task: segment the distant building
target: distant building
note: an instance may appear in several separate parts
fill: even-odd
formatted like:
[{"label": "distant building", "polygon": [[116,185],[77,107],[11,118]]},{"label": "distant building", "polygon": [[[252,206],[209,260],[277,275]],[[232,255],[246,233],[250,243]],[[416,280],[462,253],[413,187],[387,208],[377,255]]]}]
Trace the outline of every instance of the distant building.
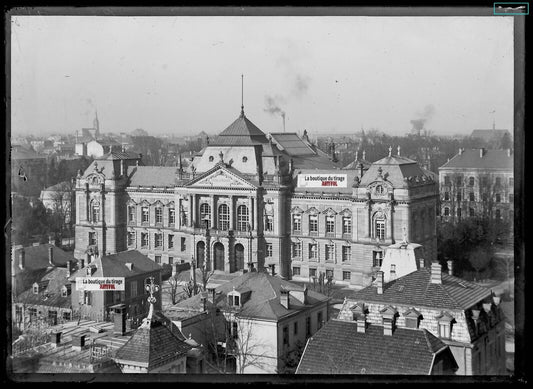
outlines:
[{"label": "distant building", "polygon": [[[80,259],[80,269],[70,276],[72,295],[72,308],[80,317],[95,320],[112,320],[116,310],[114,307],[118,305],[122,306],[121,310],[127,318],[131,328],[136,328],[148,311],[146,300],[148,293],[145,288],[148,279],[154,276],[154,282],[160,285],[161,277],[161,267],[136,250],[131,250],[109,255],[102,255],[93,245],[87,250],[86,259]],[[76,286],[76,280],[79,277],[124,277],[125,291],[111,291],[107,292],[78,290]],[[161,310],[160,291],[157,295],[156,309]]]},{"label": "distant building", "polygon": [[62,182],[45,189],[41,192],[40,199],[44,207],[54,212],[61,212],[65,217],[65,223],[69,223],[74,203],[74,186],[67,182]]},{"label": "distant building", "polygon": [[[167,309],[164,313],[184,334],[192,334],[192,338],[199,343],[206,345],[218,341],[226,347],[237,372],[261,374],[266,373],[274,374],[284,367],[283,357],[289,355],[324,325],[328,318],[328,297],[301,286],[261,272],[249,272],[204,293],[198,294]],[[223,316],[217,316],[216,311],[220,311]]]},{"label": "distant building", "polygon": [[385,321],[383,325],[367,324],[364,313],[356,319],[351,311],[350,314],[338,319],[332,319],[320,330],[309,339],[295,374],[371,374],[384,375],[388,374],[401,375],[453,375],[457,369],[457,365],[449,347],[425,329],[407,328],[392,328],[387,326]]},{"label": "distant building", "polygon": [[505,374],[506,370],[505,336],[504,317],[500,305],[500,298],[493,295],[491,290],[442,272],[439,263],[433,263],[430,268],[424,267],[387,283],[383,283],[383,273],[379,272],[375,284],[353,293],[347,298],[346,309],[356,311],[364,305],[362,310],[371,324],[387,326],[393,328],[425,329],[449,347],[458,366],[457,375],[492,375]]},{"label": "distant building", "polygon": [[460,148],[459,153],[439,168],[440,214],[446,221],[459,221],[465,218],[474,217],[488,217],[492,219],[514,221],[514,156],[512,150],[488,150],[483,148],[466,150]]},{"label": "distant building", "polygon": [[505,135],[511,140],[512,139],[512,135],[509,130],[505,129],[476,129],[472,131],[471,138],[476,138],[480,139],[488,145],[499,145]]},{"label": "distant building", "polygon": [[119,152],[123,151],[123,146],[118,142],[114,140],[110,139],[105,140],[103,139],[99,139],[97,140],[93,140],[88,142],[86,147],[87,149],[87,156],[94,157],[92,158],[102,157],[106,154],[113,152]]}]

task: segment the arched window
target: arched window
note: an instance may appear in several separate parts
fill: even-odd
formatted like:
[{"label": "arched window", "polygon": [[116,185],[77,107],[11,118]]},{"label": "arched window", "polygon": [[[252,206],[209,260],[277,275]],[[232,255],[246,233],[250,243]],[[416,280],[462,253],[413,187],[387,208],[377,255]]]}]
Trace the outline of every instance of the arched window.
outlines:
[{"label": "arched window", "polygon": [[221,204],[218,209],[218,229],[221,230],[229,230],[229,223],[230,219],[229,208],[227,204]]},{"label": "arched window", "polygon": [[446,191],[444,194],[444,199],[445,201],[449,201],[450,200],[450,196],[449,192]]},{"label": "arched window", "polygon": [[246,231],[248,230],[249,220],[249,214],[248,207],[244,205],[240,205],[237,209],[237,230],[240,231]]},{"label": "arched window", "polygon": [[383,217],[377,217],[375,221],[375,237],[380,240],[384,240],[385,238],[385,221]]},{"label": "arched window", "polygon": [[474,177],[470,177],[469,180],[469,186],[473,186],[475,185],[475,181]]},{"label": "arched window", "polygon": [[100,218],[100,205],[98,201],[94,200],[91,203],[91,221],[94,222],[92,223],[99,222]]},{"label": "arched window", "polygon": [[444,210],[444,216],[449,216],[450,214],[450,209],[449,207],[445,207]]},{"label": "arched window", "polygon": [[211,216],[211,209],[210,205],[206,203],[202,203],[200,206],[200,218],[202,223],[202,227],[209,228],[210,228]]}]

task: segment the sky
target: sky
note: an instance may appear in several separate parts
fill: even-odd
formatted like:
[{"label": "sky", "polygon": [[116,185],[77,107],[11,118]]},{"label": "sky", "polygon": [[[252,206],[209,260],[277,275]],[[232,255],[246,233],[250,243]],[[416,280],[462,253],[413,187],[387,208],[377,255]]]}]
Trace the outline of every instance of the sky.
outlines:
[{"label": "sky", "polygon": [[179,17],[45,16],[11,16],[11,135],[58,133],[74,133],[84,127],[91,127],[97,109],[101,132],[129,132],[141,127],[152,135],[171,134],[182,136],[204,131],[211,135],[221,132],[239,116],[241,107],[241,73],[244,77],[244,108],[246,116],[266,133],[283,131],[283,113],[286,132],[347,133],[374,128],[391,135],[404,135],[414,127],[410,120],[424,119],[426,129],[440,135],[467,134],[478,128],[513,128],[513,20],[509,17],[364,17],[357,16],[280,17],[215,17]]}]

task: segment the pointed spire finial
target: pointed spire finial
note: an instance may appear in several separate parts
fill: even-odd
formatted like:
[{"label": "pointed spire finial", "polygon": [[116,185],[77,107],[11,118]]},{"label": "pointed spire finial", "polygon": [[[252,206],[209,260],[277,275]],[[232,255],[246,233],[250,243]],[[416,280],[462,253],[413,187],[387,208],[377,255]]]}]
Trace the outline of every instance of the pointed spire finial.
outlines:
[{"label": "pointed spire finial", "polygon": [[245,116],[244,115],[244,110],[243,93],[243,74],[241,74],[241,117]]},{"label": "pointed spire finial", "polygon": [[154,277],[149,277],[149,282],[145,286],[146,291],[149,292],[150,295],[147,300],[150,304],[149,312],[146,318],[143,320],[142,327],[149,327],[152,320],[153,312],[154,314],[154,304],[155,304],[157,300],[154,296],[155,295],[153,294],[158,292],[160,288],[159,285],[155,284],[154,281]]}]

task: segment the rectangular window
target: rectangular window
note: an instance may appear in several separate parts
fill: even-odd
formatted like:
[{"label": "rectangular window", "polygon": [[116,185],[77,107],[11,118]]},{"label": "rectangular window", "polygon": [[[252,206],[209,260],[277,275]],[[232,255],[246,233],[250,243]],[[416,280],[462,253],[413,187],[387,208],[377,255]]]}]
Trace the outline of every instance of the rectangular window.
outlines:
[{"label": "rectangular window", "polygon": [[457,217],[460,218],[461,218],[462,214],[462,210],[461,208],[457,208]]},{"label": "rectangular window", "polygon": [[49,311],[48,312],[48,323],[52,325],[57,325],[57,311],[51,310]]},{"label": "rectangular window", "polygon": [[85,305],[92,305],[92,292],[88,291],[84,291],[84,301]]},{"label": "rectangular window", "polygon": [[89,232],[89,237],[88,239],[89,245],[95,245],[97,244],[96,235],[97,237],[96,232],[92,231],[94,232]]},{"label": "rectangular window", "polygon": [[311,335],[311,317],[307,317],[306,320],[306,338],[310,337]]},{"label": "rectangular window", "polygon": [[136,210],[135,206],[128,206],[128,222],[130,223],[134,223],[135,221],[135,216]]},{"label": "rectangular window", "polygon": [[381,267],[383,258],[383,252],[381,251],[373,251],[373,267]]},{"label": "rectangular window", "polygon": [[16,323],[21,323],[22,321],[22,307],[17,305],[16,308]]},{"label": "rectangular window", "polygon": [[300,271],[301,271],[300,267],[293,267],[292,270],[293,276],[298,276],[300,275]]},{"label": "rectangular window", "polygon": [[309,259],[313,259],[314,260],[318,259],[318,246],[316,243],[313,243],[309,244]]},{"label": "rectangular window", "polygon": [[147,207],[142,207],[141,210],[142,216],[142,220],[141,218],[142,223],[149,223],[149,208]]},{"label": "rectangular window", "polygon": [[326,280],[328,280],[333,279],[334,275],[334,273],[333,269],[327,269],[326,272]]},{"label": "rectangular window", "polygon": [[181,251],[186,251],[186,239],[185,237],[181,237]]},{"label": "rectangular window", "polygon": [[317,269],[315,268],[309,268],[309,276],[312,277],[316,277],[317,271]]},{"label": "rectangular window", "polygon": [[309,218],[309,230],[311,234],[317,234],[318,232],[318,215],[310,215]]},{"label": "rectangular window", "polygon": [[266,257],[272,257],[273,254],[273,250],[272,243],[266,243]]},{"label": "rectangular window", "polygon": [[37,318],[37,309],[35,308],[28,308],[28,314],[31,322]]},{"label": "rectangular window", "polygon": [[445,201],[449,201],[450,200],[450,196],[449,192],[446,191],[444,194],[444,199]]},{"label": "rectangular window", "polygon": [[462,186],[462,178],[461,176],[457,176],[456,179],[456,185],[458,186]]},{"label": "rectangular window", "polygon": [[444,176],[444,184],[446,185],[450,185],[450,177],[448,176]]},{"label": "rectangular window", "polygon": [[377,220],[376,223],[376,238],[380,240],[384,240],[385,238],[385,221],[383,220]]},{"label": "rectangular window", "polygon": [[334,245],[332,244],[326,244],[325,247],[325,260],[328,261],[333,261],[334,259]]},{"label": "rectangular window", "polygon": [[232,322],[231,329],[231,335],[233,339],[238,339],[238,323],[236,322]]},{"label": "rectangular window", "polygon": [[469,195],[469,201],[475,201],[475,194],[472,192],[470,192]]},{"label": "rectangular window", "polygon": [[141,247],[144,248],[148,248],[149,240],[149,238],[148,233],[141,233]]},{"label": "rectangular window", "polygon": [[174,258],[170,256],[168,259],[168,262],[171,266],[174,262]]},{"label": "rectangular window", "polygon": [[174,247],[174,235],[170,234],[168,236],[168,248],[171,249]]},{"label": "rectangular window", "polygon": [[469,208],[469,215],[470,217],[474,217],[475,216],[475,212],[474,208]]},{"label": "rectangular window", "polygon": [[63,312],[62,317],[64,321],[70,321],[71,319],[71,313],[69,312]]},{"label": "rectangular window", "polygon": [[294,247],[293,248],[292,256],[295,258],[301,258],[302,254],[301,246],[301,242],[295,242],[292,247]]},{"label": "rectangular window", "polygon": [[293,334],[296,335],[298,334],[298,322],[294,322],[293,327]]},{"label": "rectangular window", "polygon": [[343,281],[349,281],[351,278],[351,272],[347,271],[343,271],[342,275],[343,279]]},{"label": "rectangular window", "polygon": [[301,214],[295,214],[297,215],[293,215],[293,230],[297,232],[301,232]]},{"label": "rectangular window", "polygon": [[335,216],[331,215],[332,216],[326,216],[326,233],[329,234],[334,234],[335,232]]},{"label": "rectangular window", "polygon": [[161,233],[155,233],[154,236],[155,248],[158,249],[162,249],[163,245],[163,234]]},{"label": "rectangular window", "polygon": [[343,234],[351,234],[352,232],[352,221],[351,217],[343,217],[342,221],[343,223]]},{"label": "rectangular window", "polygon": [[288,346],[289,344],[289,328],[288,326],[284,326],[283,329],[283,344],[284,346]]},{"label": "rectangular window", "polygon": [[174,208],[170,208],[169,211],[169,226],[174,226],[175,224],[175,210]]},{"label": "rectangular window", "polygon": [[162,224],[163,220],[163,211],[161,207],[156,207],[155,210],[155,223],[158,224]]},{"label": "rectangular window", "polygon": [[273,216],[271,215],[266,215],[265,222],[265,230],[268,231],[273,231]]},{"label": "rectangular window", "polygon": [[496,186],[500,186],[501,184],[501,177],[496,177],[495,180],[495,184]]},{"label": "rectangular window", "polygon": [[127,245],[130,246],[130,247],[135,245],[135,232],[128,232],[127,235]]},{"label": "rectangular window", "polygon": [[439,336],[442,338],[450,339],[450,325],[447,323],[439,323]]},{"label": "rectangular window", "polygon": [[350,261],[351,259],[351,246],[342,246],[342,260],[343,262]]},{"label": "rectangular window", "polygon": [[460,192],[458,193],[457,194],[457,202],[461,202],[462,200],[462,196]]},{"label": "rectangular window", "polygon": [[155,258],[155,263],[160,265],[161,263],[161,255],[156,255]]},{"label": "rectangular window", "polygon": [[130,282],[130,297],[132,297],[132,298],[137,296],[137,280],[135,280]]}]

